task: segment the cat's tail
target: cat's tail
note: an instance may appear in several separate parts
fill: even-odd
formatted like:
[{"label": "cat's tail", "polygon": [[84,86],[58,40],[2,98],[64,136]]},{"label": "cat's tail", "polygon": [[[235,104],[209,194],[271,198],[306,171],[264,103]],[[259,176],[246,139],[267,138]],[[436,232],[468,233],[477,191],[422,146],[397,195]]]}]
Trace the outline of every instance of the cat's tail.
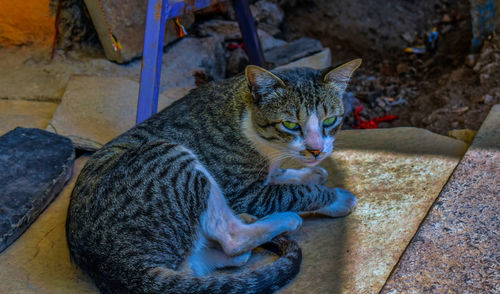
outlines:
[{"label": "cat's tail", "polygon": [[233,274],[214,274],[200,277],[188,276],[183,276],[176,272],[169,269],[159,268],[152,269],[144,280],[138,292],[157,293],[248,293],[272,293],[289,283],[299,273],[302,256],[301,250],[297,243],[282,236],[277,236],[272,241],[261,246],[279,255],[278,259],[271,263],[261,267]]}]

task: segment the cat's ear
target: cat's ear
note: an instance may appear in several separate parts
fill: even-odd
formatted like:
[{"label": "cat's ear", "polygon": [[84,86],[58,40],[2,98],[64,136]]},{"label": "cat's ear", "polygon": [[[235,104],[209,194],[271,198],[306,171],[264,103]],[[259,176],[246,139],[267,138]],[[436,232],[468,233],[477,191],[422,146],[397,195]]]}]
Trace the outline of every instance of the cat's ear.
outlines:
[{"label": "cat's ear", "polygon": [[253,65],[248,65],[245,69],[245,75],[250,89],[252,94],[257,101],[266,96],[275,92],[278,88],[282,88],[286,87],[284,82],[278,77],[272,73],[268,71],[263,68]]},{"label": "cat's ear", "polygon": [[335,88],[340,92],[344,92],[347,86],[351,76],[354,71],[361,65],[362,59],[355,59],[350,61],[335,68],[326,73],[323,78],[324,83]]}]

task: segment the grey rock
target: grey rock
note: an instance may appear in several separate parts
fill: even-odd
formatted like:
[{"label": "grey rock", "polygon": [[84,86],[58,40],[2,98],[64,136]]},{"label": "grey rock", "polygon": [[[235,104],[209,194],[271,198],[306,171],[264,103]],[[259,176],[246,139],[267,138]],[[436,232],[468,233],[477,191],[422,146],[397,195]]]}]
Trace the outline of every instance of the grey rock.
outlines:
[{"label": "grey rock", "polygon": [[477,55],[475,54],[468,54],[465,59],[465,64],[470,67],[473,68],[477,60]]},{"label": "grey rock", "polygon": [[224,50],[219,40],[215,37],[195,38],[187,37],[167,47],[163,60],[163,64],[161,80],[162,87],[160,91],[170,88],[185,87],[191,88],[195,86],[195,73],[203,70],[207,75],[215,80],[221,79],[225,77],[226,65]]},{"label": "grey rock", "polygon": [[243,49],[242,48],[238,48],[229,52],[229,56],[227,60],[227,73],[228,77],[233,76],[241,72],[243,72],[244,68],[249,64],[249,59],[247,55]]},{"label": "grey rock", "polygon": [[272,49],[264,53],[265,60],[272,63],[276,66],[278,66],[286,64],[301,58],[312,54],[322,50],[323,47],[320,41],[314,39],[308,38],[301,38],[294,41]]},{"label": "grey rock", "polygon": [[262,30],[258,30],[258,35],[261,45],[262,50],[265,52],[270,50],[284,45],[288,43],[287,42],[283,40],[275,38],[273,36],[266,32]]},{"label": "grey rock", "polygon": [[36,220],[39,215],[62,189],[65,183],[71,175],[74,159],[74,146],[68,138],[38,129],[17,128],[0,137],[0,195],[0,253],[14,241]]},{"label": "grey rock", "polygon": [[484,102],[486,105],[490,105],[494,104],[494,97],[492,95],[488,94],[487,94],[483,96]]},{"label": "grey rock", "polygon": [[221,38],[225,41],[236,40],[241,40],[242,38],[241,33],[239,29],[238,23],[236,21],[232,21],[213,19],[198,25],[195,29],[198,35],[203,37],[206,36],[212,36]]},{"label": "grey rock", "polygon": [[283,10],[275,3],[270,1],[264,0],[260,0],[251,5],[250,6],[251,11],[254,18],[257,22],[262,23],[266,23],[275,26],[279,26],[283,20],[284,16]]},{"label": "grey rock", "polygon": [[[196,29],[198,35],[203,36],[210,36],[218,38],[222,41],[242,41],[242,36],[239,27],[238,23],[234,21],[230,21],[214,19],[203,23],[199,25]],[[272,35],[263,30],[259,29],[258,28],[257,32],[261,45],[263,52],[279,46],[286,44],[286,41],[274,38]]]},{"label": "grey rock", "polygon": [[278,37],[282,33],[280,29],[278,27],[265,23],[261,23],[257,24],[258,29],[262,30],[274,37]]},{"label": "grey rock", "polygon": [[126,78],[114,77],[116,78],[104,77],[73,76],[69,82],[61,102],[46,130],[71,138],[77,148],[93,151],[100,148],[113,137],[135,125],[136,109],[139,90],[139,84],[135,81]]},{"label": "grey rock", "polygon": [[284,65],[278,67],[275,69],[281,69],[295,67],[308,67],[320,70],[331,66],[331,52],[329,48],[326,48],[318,53],[305,57]]}]

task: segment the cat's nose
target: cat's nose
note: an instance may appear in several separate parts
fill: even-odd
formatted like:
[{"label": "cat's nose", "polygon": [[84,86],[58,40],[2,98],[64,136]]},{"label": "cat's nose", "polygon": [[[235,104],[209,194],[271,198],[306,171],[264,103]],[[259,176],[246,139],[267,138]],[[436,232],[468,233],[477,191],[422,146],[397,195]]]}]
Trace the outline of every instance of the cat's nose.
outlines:
[{"label": "cat's nose", "polygon": [[315,149],[307,149],[308,151],[316,157],[318,157],[318,156],[321,152],[323,150]]}]

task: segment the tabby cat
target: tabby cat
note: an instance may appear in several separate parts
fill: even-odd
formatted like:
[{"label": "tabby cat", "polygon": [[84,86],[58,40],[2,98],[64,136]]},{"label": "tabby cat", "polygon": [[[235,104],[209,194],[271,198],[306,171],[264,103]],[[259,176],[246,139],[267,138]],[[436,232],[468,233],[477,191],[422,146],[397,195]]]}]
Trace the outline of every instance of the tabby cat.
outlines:
[{"label": "tabby cat", "polygon": [[[333,151],[336,132],[341,128],[343,112],[342,96],[351,75],[362,61],[358,59],[322,72],[308,68],[296,68],[270,72],[256,66],[247,66],[244,76],[207,84],[191,91],[187,96],[113,140],[93,155],[82,170],[72,194],[67,221],[67,239],[72,259],[92,278],[103,293],[270,293],[285,285],[299,272],[302,253],[296,243],[280,235],[300,228],[302,220],[299,214],[311,212],[333,217],[344,216],[352,211],[358,200],[348,191],[324,186],[328,173],[316,165]],[[263,244],[281,255],[276,261],[260,268],[224,274],[211,272],[217,268],[241,266],[249,259],[252,249]],[[279,168],[284,158],[292,158],[307,166],[299,170]],[[236,216],[245,213],[245,217]]]}]

